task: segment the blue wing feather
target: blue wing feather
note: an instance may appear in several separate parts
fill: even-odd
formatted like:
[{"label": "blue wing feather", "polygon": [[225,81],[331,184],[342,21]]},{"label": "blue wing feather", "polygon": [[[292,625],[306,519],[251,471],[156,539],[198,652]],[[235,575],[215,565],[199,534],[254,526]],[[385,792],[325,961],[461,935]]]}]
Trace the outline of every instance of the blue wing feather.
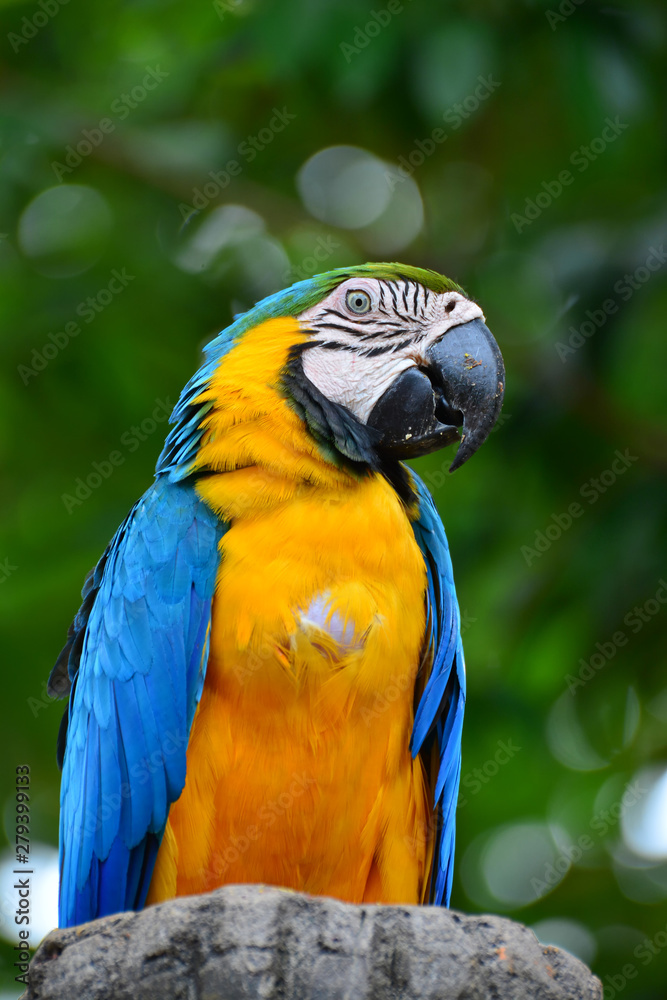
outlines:
[{"label": "blue wing feather", "polygon": [[61,793],[60,842],[60,925],[69,926],[110,913],[143,906],[170,807],[184,787],[188,736],[203,685],[207,657],[212,598],[219,559],[218,543],[226,528],[196,495],[193,485],[157,479],[119,529],[97,567],[84,583],[84,600],[52,677],[52,687],[62,695],[71,682]]},{"label": "blue wing feather", "polygon": [[413,473],[414,483],[419,500],[419,518],[412,523],[415,537],[424,556],[427,572],[427,642],[432,666],[415,714],[411,743],[413,757],[429,748],[434,738],[437,742],[439,758],[438,774],[434,791],[434,809],[439,818],[436,828],[430,902],[449,905],[452,885],[455,842],[455,814],[461,767],[461,737],[465,703],[465,670],[460,631],[460,617],[448,544],[442,522],[425,484]]}]

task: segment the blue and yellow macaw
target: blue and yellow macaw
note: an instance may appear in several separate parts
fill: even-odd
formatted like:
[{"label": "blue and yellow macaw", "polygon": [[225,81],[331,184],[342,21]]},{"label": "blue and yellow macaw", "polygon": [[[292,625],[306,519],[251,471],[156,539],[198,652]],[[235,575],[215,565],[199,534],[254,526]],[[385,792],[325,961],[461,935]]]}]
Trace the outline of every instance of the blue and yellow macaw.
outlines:
[{"label": "blue and yellow macaw", "polygon": [[205,362],[180,396],[153,483],[134,506],[83,586],[83,602],[50,679],[52,692],[70,696],[57,746],[62,770],[60,836],[60,925],[67,926],[181,895],[206,892],[225,883],[262,882],[355,902],[450,903],[465,686],[458,608],[446,535],[429,492],[402,460],[460,441],[452,469],[460,466],[485,440],[501,410],[504,376],[502,357],[479,308],[456,284],[437,273],[398,264],[367,264],[321,274],[263,300],[207,345]]}]

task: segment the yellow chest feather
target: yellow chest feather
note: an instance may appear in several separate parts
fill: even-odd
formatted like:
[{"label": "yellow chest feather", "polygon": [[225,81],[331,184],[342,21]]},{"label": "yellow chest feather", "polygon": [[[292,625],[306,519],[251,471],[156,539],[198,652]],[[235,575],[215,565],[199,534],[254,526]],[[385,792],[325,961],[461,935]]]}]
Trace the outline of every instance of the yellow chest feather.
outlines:
[{"label": "yellow chest feather", "polygon": [[[231,465],[229,435],[224,433],[224,473],[201,479],[200,494],[232,522],[221,542],[221,558],[213,607],[206,682],[189,743],[185,791],[172,807],[148,901],[207,890],[228,882],[262,881],[351,900],[420,901],[430,865],[423,830],[427,827],[428,789],[420,761],[412,761],[408,747],[413,718],[413,695],[425,627],[425,566],[404,507],[391,486],[378,474],[356,479],[326,468],[289,413],[268,404],[258,418],[263,430],[256,440],[232,423],[250,469]],[[258,457],[273,423],[284,420],[281,440],[289,440],[289,461],[269,469]],[[209,452],[222,440],[213,420]]]}]

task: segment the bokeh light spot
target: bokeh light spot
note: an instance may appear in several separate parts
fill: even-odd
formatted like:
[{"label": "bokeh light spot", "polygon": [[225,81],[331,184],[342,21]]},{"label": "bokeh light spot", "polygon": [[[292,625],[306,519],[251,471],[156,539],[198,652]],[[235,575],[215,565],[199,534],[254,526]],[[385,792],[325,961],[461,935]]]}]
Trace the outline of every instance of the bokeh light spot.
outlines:
[{"label": "bokeh light spot", "polygon": [[530,926],[542,945],[551,945],[564,949],[590,965],[597,953],[597,942],[592,932],[583,924],[575,920],[564,918],[549,918]]},{"label": "bokeh light spot", "polygon": [[384,175],[393,187],[390,201],[381,216],[373,223],[359,232],[359,239],[367,249],[383,259],[397,252],[410,243],[421,231],[424,220],[424,210],[421,196],[418,186],[412,178],[401,176],[395,168],[387,164]]},{"label": "bokeh light spot", "polygon": [[494,828],[474,839],[459,865],[465,891],[476,904],[485,908],[508,910],[532,904],[552,891],[569,871],[570,863],[568,852],[559,849],[558,844],[566,838],[566,833],[558,828],[552,829],[544,823],[536,820],[526,820]]},{"label": "bokeh light spot", "polygon": [[81,274],[96,263],[105,248],[112,225],[112,212],[105,198],[96,190],[88,186],[63,184],[40,192],[23,211],[18,224],[18,242],[22,251],[40,274],[55,278],[67,278]]},{"label": "bokeh light spot", "polygon": [[229,274],[238,279],[237,291],[248,305],[285,285],[290,279],[289,259],[281,243],[267,233],[264,219],[256,212],[242,205],[229,204],[216,207],[198,225],[193,221],[194,228],[191,235],[188,228],[186,241],[176,254],[174,261],[181,270],[191,273],[198,273],[214,284]]},{"label": "bokeh light spot", "polygon": [[555,887],[569,868],[569,862],[563,854],[559,859],[553,838],[547,825],[538,823],[518,823],[501,828],[492,835],[482,854],[482,870],[489,888],[494,897],[502,903],[511,906],[522,906],[532,903]]},{"label": "bokeh light spot", "polygon": [[598,770],[607,767],[609,762],[598,754],[589,741],[577,713],[575,697],[567,690],[553,705],[547,720],[546,731],[547,742],[554,757],[565,766],[574,770],[587,771]]},{"label": "bokeh light spot", "polygon": [[642,769],[633,780],[638,790],[647,790],[623,814],[621,822],[624,840],[629,848],[641,857],[657,861],[667,859],[667,768],[652,768]]},{"label": "bokeh light spot", "polygon": [[297,176],[297,185],[305,207],[317,219],[342,228],[357,229],[369,225],[381,215],[389,203],[391,192],[383,162],[365,150],[351,146],[334,146],[319,151],[304,164]]}]

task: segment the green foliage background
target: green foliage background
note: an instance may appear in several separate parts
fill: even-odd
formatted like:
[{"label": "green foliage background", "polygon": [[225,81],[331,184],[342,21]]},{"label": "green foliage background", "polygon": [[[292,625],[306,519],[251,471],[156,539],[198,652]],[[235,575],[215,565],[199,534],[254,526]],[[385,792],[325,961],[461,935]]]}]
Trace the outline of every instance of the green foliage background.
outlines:
[{"label": "green foliage background", "polygon": [[[623,846],[620,821],[593,833],[591,823],[644,768],[667,768],[666,610],[662,606],[635,630],[633,608],[653,599],[667,573],[663,474],[666,462],[667,268],[639,273],[630,295],[619,290],[665,238],[665,8],[659,0],[617,4],[406,1],[381,30],[364,28],[385,7],[344,0],[237,0],[205,1],[3,3],[0,194],[0,307],[3,363],[0,375],[0,450],[4,466],[0,601],[3,636],[3,804],[6,836],[13,838],[13,766],[27,761],[33,770],[33,838],[57,843],[58,779],[53,748],[62,709],[44,698],[43,682],[65,638],[83,579],[132,503],[149,483],[167,425],[135,435],[160,400],[173,402],[197,363],[202,344],[256,298],[283,285],[289,265],[307,269],[318,239],[337,244],[321,269],[393,256],[449,274],[480,300],[508,366],[505,418],[479,454],[451,478],[446,472],[451,454],[420,461],[446,523],[464,618],[469,694],[464,740],[465,803],[460,810],[454,907],[503,912],[529,924],[562,919],[612,993],[628,962],[637,970],[622,991],[625,998],[660,998],[667,992],[667,867],[658,859],[641,862]],[[298,195],[297,172],[320,149],[339,144],[362,147],[395,167],[437,128],[448,134],[411,174],[423,198],[425,221],[420,235],[394,255],[362,230],[337,228],[311,217]],[[496,857],[505,884],[534,877],[535,823],[562,846],[592,832],[594,845],[543,898],[498,899],[484,874]],[[240,223],[200,265],[183,268],[197,233],[220,205],[244,206]],[[123,267],[133,280],[53,355],[52,339]],[[234,157],[243,171],[184,225],[183,205]],[[269,124],[276,107],[296,116],[250,163],[238,156],[239,143]],[[115,127],[78,165],[56,177],[67,150],[110,114]],[[628,639],[572,694],[566,681],[621,629]],[[123,459],[84,502],[68,507],[64,499],[116,450]],[[122,118],[110,110],[120,96],[141,85],[149,66],[169,74]],[[443,117],[490,75],[500,85],[455,127]],[[599,154],[569,159],[601,135],[608,117],[628,126]],[[626,450],[637,459],[605,489],[590,485]],[[611,298],[618,308],[586,339],[579,328]],[[558,537],[557,518],[575,502],[584,510]],[[3,986],[12,996],[11,946],[2,945]],[[75,186],[68,199],[31,202],[59,184]],[[656,955],[643,961],[634,949],[657,935]],[[498,767],[498,740],[521,749]],[[555,198],[557,175],[568,168],[573,179]]]}]

